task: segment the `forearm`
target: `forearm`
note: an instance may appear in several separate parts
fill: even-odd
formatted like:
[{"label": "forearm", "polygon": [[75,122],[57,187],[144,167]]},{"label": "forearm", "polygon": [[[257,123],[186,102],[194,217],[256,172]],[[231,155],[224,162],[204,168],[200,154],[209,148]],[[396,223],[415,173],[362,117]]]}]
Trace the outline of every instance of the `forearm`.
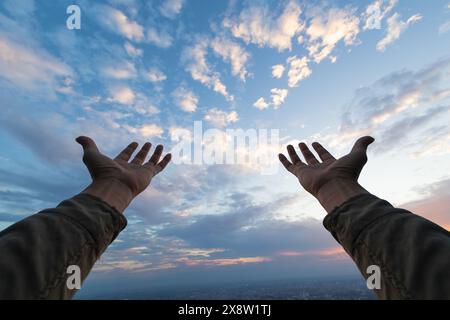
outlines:
[{"label": "forearm", "polygon": [[447,273],[450,268],[450,235],[446,230],[431,222],[404,209],[395,208],[389,203],[370,194],[366,193],[357,196],[344,203],[325,218],[324,225],[352,258],[365,278],[371,275],[367,273],[367,267],[374,264],[380,268],[381,276],[381,289],[375,291],[380,298],[387,299],[450,299],[450,278]]},{"label": "forearm", "polygon": [[126,225],[126,219],[118,212],[109,205],[101,200],[86,194],[81,194],[63,202],[55,208],[44,210],[11,226],[0,233],[0,251],[2,255],[0,262],[0,273],[2,277],[2,284],[0,288],[0,299],[67,299],[72,297],[76,290],[70,290],[66,284],[68,276],[67,267],[73,265],[80,267],[82,281],[85,279],[98,258]]},{"label": "forearm", "polygon": [[92,182],[82,193],[91,195],[100,198],[121,213],[125,210],[132,201],[133,197],[131,190],[121,182],[116,179],[102,179]]},{"label": "forearm", "polygon": [[368,194],[368,191],[366,190],[360,185],[355,181],[351,180],[335,179],[325,184],[325,185],[320,188],[316,197],[321,204],[327,212],[327,213],[331,213],[336,207],[338,207],[350,199],[358,195],[363,194]]}]

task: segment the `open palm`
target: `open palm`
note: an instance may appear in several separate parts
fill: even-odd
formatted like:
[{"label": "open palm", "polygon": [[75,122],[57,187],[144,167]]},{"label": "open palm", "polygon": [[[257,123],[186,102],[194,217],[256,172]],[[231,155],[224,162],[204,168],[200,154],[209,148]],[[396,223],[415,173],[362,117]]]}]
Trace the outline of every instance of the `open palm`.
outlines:
[{"label": "open palm", "polygon": [[75,140],[82,146],[84,151],[83,160],[91,175],[93,181],[113,179],[118,181],[130,189],[133,196],[135,196],[142,192],[150,183],[153,177],[164,169],[170,161],[172,155],[168,154],[160,161],[159,161],[163,151],[163,145],[158,145],[155,150],[149,161],[144,162],[151,148],[151,144],[146,142],[130,163],[129,161],[132,155],[139,145],[135,142],[130,144],[113,159],[106,156],[101,153],[95,143],[91,138],[82,136]]},{"label": "open palm", "polygon": [[332,156],[321,144],[314,142],[312,145],[322,162],[321,163],[304,143],[299,143],[299,148],[305,159],[305,162],[302,161],[291,144],[287,146],[287,149],[291,162],[282,154],[279,155],[279,159],[287,170],[296,176],[303,187],[314,196],[318,194],[320,189],[330,181],[337,180],[357,181],[362,170],[367,161],[367,147],[375,140],[371,137],[362,137],[356,141],[350,153],[338,159]]}]

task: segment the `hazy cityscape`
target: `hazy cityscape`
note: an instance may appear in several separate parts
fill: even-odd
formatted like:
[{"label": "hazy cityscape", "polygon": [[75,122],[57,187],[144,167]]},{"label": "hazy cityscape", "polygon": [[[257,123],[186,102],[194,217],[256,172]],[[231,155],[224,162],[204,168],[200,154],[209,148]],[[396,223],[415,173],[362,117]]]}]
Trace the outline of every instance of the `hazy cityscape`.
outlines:
[{"label": "hazy cityscape", "polygon": [[261,299],[286,300],[371,300],[376,298],[373,292],[367,289],[365,282],[360,279],[347,279],[343,280],[289,280],[253,282],[237,284],[229,284],[221,286],[208,286],[193,288],[184,287],[180,288],[157,288],[141,289],[134,291],[128,290],[112,292],[106,295],[98,296],[84,294],[78,299],[138,299],[199,300],[205,299],[220,300],[240,300],[253,299],[257,300]]}]

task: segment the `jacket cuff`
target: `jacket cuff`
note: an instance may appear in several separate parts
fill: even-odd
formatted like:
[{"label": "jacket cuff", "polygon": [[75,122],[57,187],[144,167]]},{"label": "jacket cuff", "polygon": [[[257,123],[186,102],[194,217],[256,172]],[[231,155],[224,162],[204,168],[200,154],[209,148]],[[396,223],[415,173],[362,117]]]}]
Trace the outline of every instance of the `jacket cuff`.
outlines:
[{"label": "jacket cuff", "polygon": [[361,194],[348,200],[334,210],[324,218],[323,225],[344,248],[351,256],[354,244],[367,227],[379,219],[381,219],[392,212],[392,205],[388,202],[377,197],[371,194]]},{"label": "jacket cuff", "polygon": [[96,248],[98,248],[97,254],[101,254],[107,247],[127,225],[127,221],[123,214],[119,213],[116,209],[98,197],[88,194],[81,193],[60,203],[58,206],[60,213],[87,232],[96,244]]}]

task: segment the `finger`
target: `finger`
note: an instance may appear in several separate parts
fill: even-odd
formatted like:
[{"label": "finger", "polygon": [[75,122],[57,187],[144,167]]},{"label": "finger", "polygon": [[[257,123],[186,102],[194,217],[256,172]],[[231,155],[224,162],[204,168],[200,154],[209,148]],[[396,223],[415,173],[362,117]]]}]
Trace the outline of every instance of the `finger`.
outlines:
[{"label": "finger", "polygon": [[80,136],[76,138],[76,142],[80,144],[85,152],[88,150],[99,152],[98,148],[95,142],[90,138],[86,136]]},{"label": "finger", "polygon": [[351,151],[351,153],[353,153],[359,151],[366,153],[367,151],[368,146],[376,140],[373,137],[369,136],[365,136],[360,138],[355,142],[355,143]]},{"label": "finger", "polygon": [[158,173],[164,170],[165,168],[171,160],[171,155],[170,153],[166,155],[165,155],[163,159],[156,165],[157,170],[156,173]]},{"label": "finger", "polygon": [[150,157],[149,163],[155,164],[155,166],[158,162],[160,158],[163,151],[163,147],[162,145],[158,145],[155,150],[151,158]]},{"label": "finger", "polygon": [[299,146],[302,153],[307,163],[308,164],[310,165],[319,164],[319,162],[310,150],[305,143],[300,143]]},{"label": "finger", "polygon": [[294,165],[302,162],[296,152],[293,146],[292,145],[288,145],[287,148],[288,153],[291,160]]},{"label": "finger", "polygon": [[133,160],[132,159],[131,163],[141,165],[145,160],[145,159],[147,156],[151,147],[151,143],[147,142],[148,143],[145,143],[141,149],[137,154]]},{"label": "finger", "polygon": [[332,160],[336,160],[320,143],[316,142],[315,141],[312,145],[314,149],[317,153],[322,161],[324,162]]},{"label": "finger", "polygon": [[285,155],[280,153],[278,156],[280,161],[286,169],[286,171],[287,169],[290,173],[293,165],[288,159],[287,159]]},{"label": "finger", "polygon": [[133,153],[136,149],[138,147],[138,143],[136,142],[132,142],[122,151],[121,151],[115,159],[115,160],[119,160],[128,161]]}]

